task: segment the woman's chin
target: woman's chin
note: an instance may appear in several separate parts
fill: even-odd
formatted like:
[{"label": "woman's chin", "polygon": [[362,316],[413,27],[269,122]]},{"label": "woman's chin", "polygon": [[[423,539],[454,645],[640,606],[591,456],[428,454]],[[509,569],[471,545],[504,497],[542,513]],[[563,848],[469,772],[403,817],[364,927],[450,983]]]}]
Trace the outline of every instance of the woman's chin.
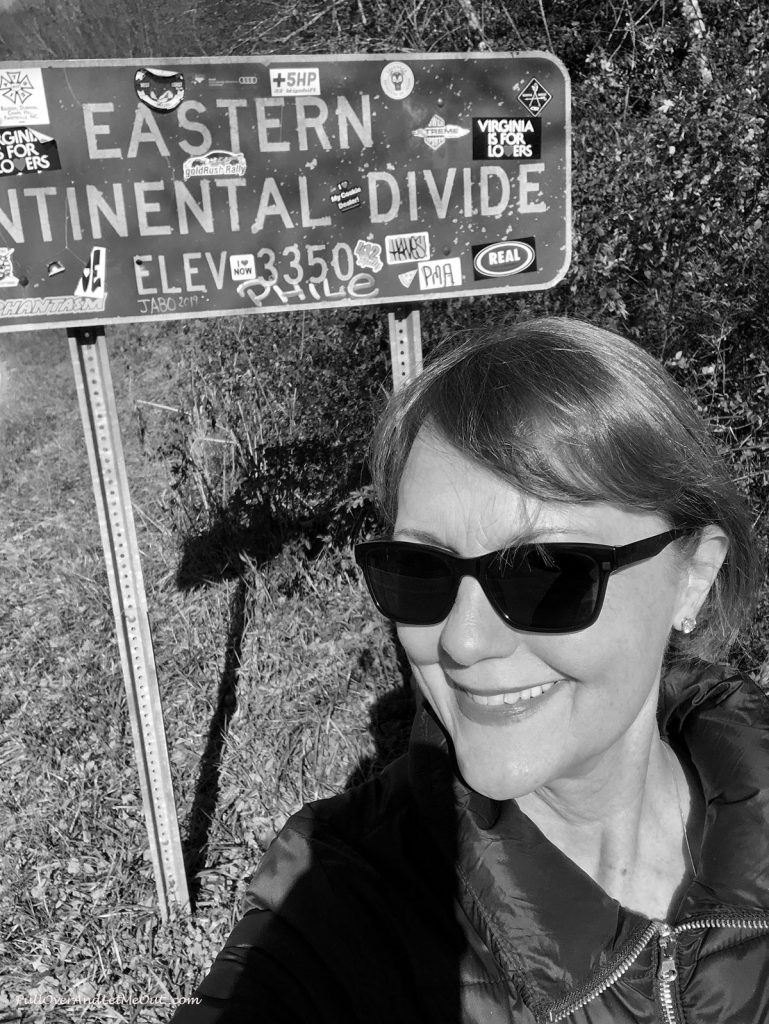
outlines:
[{"label": "woman's chin", "polygon": [[504,801],[521,797],[528,794],[531,790],[531,783],[528,777],[524,778],[519,777],[514,771],[501,772],[498,764],[493,765],[479,764],[477,756],[464,757],[457,751],[457,765],[462,778],[471,789],[480,794],[496,801]]}]

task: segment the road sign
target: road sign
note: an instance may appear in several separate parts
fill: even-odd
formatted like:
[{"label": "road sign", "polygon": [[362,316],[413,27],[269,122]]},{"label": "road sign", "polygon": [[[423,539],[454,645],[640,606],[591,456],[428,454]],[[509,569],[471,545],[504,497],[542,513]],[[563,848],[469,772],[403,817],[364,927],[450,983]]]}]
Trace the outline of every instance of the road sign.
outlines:
[{"label": "road sign", "polygon": [[415,301],[546,289],[563,277],[570,259],[570,104],[567,72],[552,55],[535,52],[515,54],[313,55],[248,58],[168,59],[151,66],[128,60],[0,64],[0,329],[31,329]]}]

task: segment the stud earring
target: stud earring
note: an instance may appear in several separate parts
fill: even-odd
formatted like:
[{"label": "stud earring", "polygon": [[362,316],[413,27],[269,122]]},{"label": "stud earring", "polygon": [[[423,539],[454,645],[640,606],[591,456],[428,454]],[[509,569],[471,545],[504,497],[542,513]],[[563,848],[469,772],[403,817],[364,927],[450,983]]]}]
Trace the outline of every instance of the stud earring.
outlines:
[{"label": "stud earring", "polygon": [[679,628],[682,633],[687,635],[691,633],[695,630],[697,623],[696,618],[683,617]]}]

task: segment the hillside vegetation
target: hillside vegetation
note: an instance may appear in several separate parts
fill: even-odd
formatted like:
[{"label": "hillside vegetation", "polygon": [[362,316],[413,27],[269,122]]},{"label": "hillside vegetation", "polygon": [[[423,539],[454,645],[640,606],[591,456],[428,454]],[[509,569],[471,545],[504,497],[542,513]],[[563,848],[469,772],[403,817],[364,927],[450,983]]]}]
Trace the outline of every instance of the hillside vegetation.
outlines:
[{"label": "hillside vegetation", "polygon": [[[412,706],[401,659],[388,628],[375,617],[353,569],[350,543],[374,526],[365,465],[366,438],[390,380],[385,309],[145,325],[110,332],[110,351],[142,553],[176,794],[196,913],[159,920],[85,453],[63,331],[0,337],[0,720],[0,762],[9,779],[0,806],[0,913],[9,925],[0,941],[0,1020],[70,1022],[73,1007],[34,1007],[32,998],[100,995],[114,1005],[76,1011],[76,1020],[164,1022],[174,999],[191,991],[232,926],[245,882],[274,834],[297,805],[360,780],[403,750]],[[559,287],[536,295],[425,304],[421,312],[426,349],[447,331],[491,314],[571,314],[625,332],[661,358],[701,407],[753,508],[760,537],[769,535],[769,363],[767,113],[769,21],[763,4],[700,0],[706,32],[699,44],[679,4],[657,0],[605,2],[454,0],[256,3],[220,0],[189,6],[173,0],[43,0],[0,15],[0,56],[2,60],[369,51],[553,50],[572,75],[574,252],[571,269]],[[753,627],[733,657],[740,666],[769,683],[766,591]],[[166,1009],[128,1005],[141,993],[166,1001]]]}]

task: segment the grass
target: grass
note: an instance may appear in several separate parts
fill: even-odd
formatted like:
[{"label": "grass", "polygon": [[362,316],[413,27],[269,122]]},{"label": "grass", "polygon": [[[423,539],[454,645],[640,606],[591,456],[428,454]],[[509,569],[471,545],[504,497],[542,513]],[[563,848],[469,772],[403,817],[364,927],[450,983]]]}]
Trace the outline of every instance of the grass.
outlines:
[{"label": "grass", "polygon": [[[115,1005],[77,1008],[78,1020],[167,1021],[172,1003],[191,989],[230,931],[246,881],[275,832],[302,801],[330,794],[367,774],[402,745],[408,726],[411,694],[402,692],[393,645],[387,630],[372,617],[345,553],[329,553],[311,566],[291,548],[261,567],[245,555],[236,577],[178,586],[179,566],[190,556],[182,541],[187,524],[171,486],[169,465],[153,456],[147,438],[179,400],[168,367],[177,360],[179,339],[162,325],[137,337],[117,332],[109,347],[145,575],[175,790],[189,863],[200,868],[195,880],[196,915],[177,915],[164,925],[155,907],[153,881],[99,537],[67,346],[61,334],[3,336],[0,345],[4,389],[1,410],[3,484],[0,500],[3,610],[0,686],[4,731],[0,759],[8,779],[3,804],[0,912],[7,923],[1,948],[0,1020],[71,1021],[73,1006],[32,1006],[34,999],[110,998]],[[127,1001],[144,996],[165,1002],[163,1007],[132,1007]],[[390,704],[384,728],[377,722],[383,698]],[[148,425],[148,409],[159,421]]]}]

